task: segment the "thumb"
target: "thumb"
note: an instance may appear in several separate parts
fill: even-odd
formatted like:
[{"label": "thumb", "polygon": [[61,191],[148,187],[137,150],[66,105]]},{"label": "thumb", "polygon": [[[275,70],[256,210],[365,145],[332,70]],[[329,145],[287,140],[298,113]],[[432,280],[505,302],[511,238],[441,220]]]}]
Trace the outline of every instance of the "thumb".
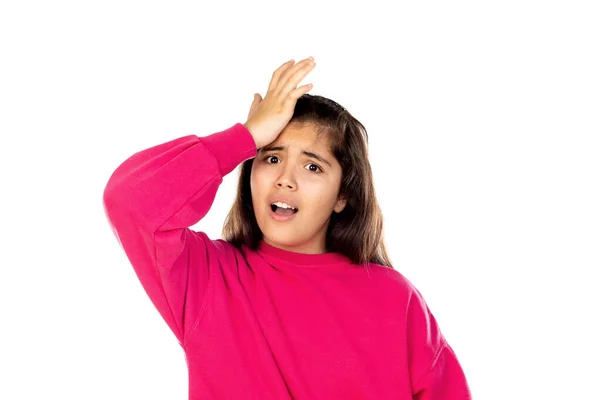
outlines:
[{"label": "thumb", "polygon": [[248,113],[248,119],[253,115],[256,109],[262,100],[260,94],[256,93],[255,92],[253,101],[250,107],[250,109]]}]

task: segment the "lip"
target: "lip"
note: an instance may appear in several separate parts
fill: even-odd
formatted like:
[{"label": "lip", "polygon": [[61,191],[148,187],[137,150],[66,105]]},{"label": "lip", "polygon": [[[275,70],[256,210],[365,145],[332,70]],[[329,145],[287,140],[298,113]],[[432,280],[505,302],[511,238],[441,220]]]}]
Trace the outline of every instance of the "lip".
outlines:
[{"label": "lip", "polygon": [[297,205],[292,202],[288,199],[281,197],[277,197],[272,199],[271,199],[268,205],[271,206],[271,204],[275,203],[276,202],[281,202],[289,205],[297,209],[298,209]]},{"label": "lip", "polygon": [[269,206],[269,212],[272,218],[276,220],[277,221],[282,222],[290,220],[297,214],[298,214],[299,210],[295,213],[290,215],[281,215],[274,212],[273,212],[271,208]]}]

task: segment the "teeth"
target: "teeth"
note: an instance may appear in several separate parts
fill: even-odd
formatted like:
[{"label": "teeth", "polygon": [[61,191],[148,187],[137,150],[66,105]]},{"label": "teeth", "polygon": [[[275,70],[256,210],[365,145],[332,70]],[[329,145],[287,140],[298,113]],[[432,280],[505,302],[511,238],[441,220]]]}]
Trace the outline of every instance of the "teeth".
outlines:
[{"label": "teeth", "polygon": [[285,203],[279,202],[275,202],[271,204],[273,204],[277,206],[282,208],[295,209],[295,208]]}]

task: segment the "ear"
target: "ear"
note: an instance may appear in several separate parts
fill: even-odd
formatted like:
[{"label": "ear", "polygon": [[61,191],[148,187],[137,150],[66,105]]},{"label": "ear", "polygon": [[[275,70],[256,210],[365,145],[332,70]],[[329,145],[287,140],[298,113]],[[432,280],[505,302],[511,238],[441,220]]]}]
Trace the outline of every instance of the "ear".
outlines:
[{"label": "ear", "polygon": [[347,203],[347,202],[346,198],[342,197],[340,197],[336,203],[334,207],[334,211],[337,213],[340,213],[345,207]]}]

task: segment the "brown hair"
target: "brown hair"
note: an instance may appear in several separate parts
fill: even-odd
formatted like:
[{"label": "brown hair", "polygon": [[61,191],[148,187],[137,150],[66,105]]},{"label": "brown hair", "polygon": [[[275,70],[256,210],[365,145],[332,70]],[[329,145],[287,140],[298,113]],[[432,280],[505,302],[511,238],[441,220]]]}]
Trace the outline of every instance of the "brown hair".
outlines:
[{"label": "brown hair", "polygon": [[[339,213],[332,212],[326,235],[326,248],[328,252],[336,252],[346,255],[354,264],[374,263],[393,268],[386,251],[383,238],[383,216],[376,198],[371,168],[368,158],[368,137],[365,127],[343,107],[330,99],[316,95],[304,94],[297,100],[293,115],[289,124],[308,124],[316,127],[318,135],[325,133],[329,135],[331,151],[342,167],[342,180],[339,194],[347,199],[346,207]],[[224,223],[222,234],[224,239],[237,247],[243,244],[255,251],[262,237],[254,212],[249,179],[254,158],[242,162],[236,199]]]}]

